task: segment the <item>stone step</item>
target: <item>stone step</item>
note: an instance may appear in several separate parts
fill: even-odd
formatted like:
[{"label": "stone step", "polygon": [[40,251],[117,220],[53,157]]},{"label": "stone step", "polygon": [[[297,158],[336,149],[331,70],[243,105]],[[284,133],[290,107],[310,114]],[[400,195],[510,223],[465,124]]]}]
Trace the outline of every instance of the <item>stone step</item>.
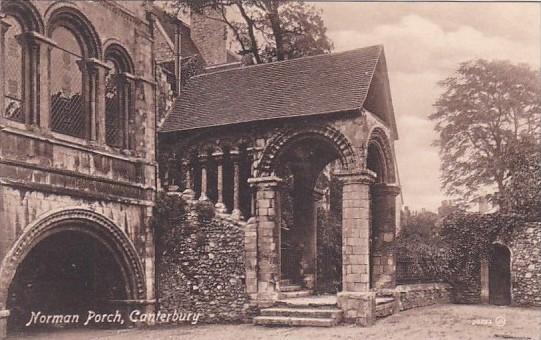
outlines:
[{"label": "stone step", "polygon": [[315,308],[298,308],[276,307],[261,309],[261,316],[272,316],[295,317],[322,318],[332,318],[338,321],[342,320],[342,310],[335,308],[331,309]]},{"label": "stone step", "polygon": [[292,283],[290,279],[281,279],[280,282],[280,286],[285,286],[292,285]]},{"label": "stone step", "polygon": [[280,287],[280,291],[283,292],[289,292],[298,291],[302,290],[302,287],[299,285],[293,285],[289,284],[291,285],[281,285]]},{"label": "stone step", "polygon": [[279,299],[285,299],[294,298],[311,296],[314,293],[310,290],[297,290],[299,291],[281,292],[279,294]]},{"label": "stone step", "polygon": [[275,307],[300,308],[306,308],[329,309],[336,309],[337,305],[336,296],[309,296],[307,297],[301,297],[286,299],[280,299],[275,302]]},{"label": "stone step", "polygon": [[254,318],[254,325],[273,326],[300,326],[323,327],[330,327],[338,325],[338,321],[332,318],[320,318],[298,317],[271,316],[270,316],[258,316]]}]

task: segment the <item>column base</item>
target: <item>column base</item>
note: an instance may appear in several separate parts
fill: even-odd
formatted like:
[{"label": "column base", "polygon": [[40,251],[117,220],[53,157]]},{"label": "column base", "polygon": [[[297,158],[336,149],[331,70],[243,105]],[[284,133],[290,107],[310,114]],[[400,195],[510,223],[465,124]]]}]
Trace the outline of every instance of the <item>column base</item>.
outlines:
[{"label": "column base", "polygon": [[220,214],[225,214],[227,211],[226,207],[223,203],[219,202],[215,204],[216,212]]},{"label": "column base", "polygon": [[373,325],[376,319],[376,296],[375,292],[341,292],[337,294],[337,299],[338,307],[344,312],[344,322],[351,324],[355,324],[362,327],[367,327]]},{"label": "column base", "polygon": [[10,311],[8,310],[0,310],[0,339],[5,339],[7,336],[7,320],[10,314]]},{"label": "column base", "polygon": [[234,209],[231,214],[231,217],[236,220],[242,220],[243,218],[241,211],[238,209]]},{"label": "column base", "polygon": [[189,202],[189,201],[193,201],[195,196],[195,192],[194,191],[190,189],[187,189],[182,192],[182,196],[185,200]]}]

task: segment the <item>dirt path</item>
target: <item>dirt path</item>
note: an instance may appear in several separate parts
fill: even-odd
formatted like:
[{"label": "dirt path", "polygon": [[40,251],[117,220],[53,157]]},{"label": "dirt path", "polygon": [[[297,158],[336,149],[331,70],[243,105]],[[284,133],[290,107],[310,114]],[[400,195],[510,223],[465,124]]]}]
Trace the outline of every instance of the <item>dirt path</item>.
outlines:
[{"label": "dirt path", "polygon": [[409,339],[458,339],[462,340],[495,339],[530,339],[541,340],[541,308],[520,308],[489,306],[459,305],[438,305],[402,312],[378,321],[375,325],[369,328],[363,328],[352,326],[342,326],[331,328],[271,328],[257,327],[248,324],[240,325],[206,325],[163,327],[154,329],[100,330],[83,329],[75,330],[57,331],[53,333],[14,335],[8,338],[32,340],[44,339],[67,340],[77,339],[94,340],[134,340],[147,339],[158,340],[165,339],[169,340],[184,339],[211,340],[305,339],[314,340],[341,339],[394,339],[398,340]]}]

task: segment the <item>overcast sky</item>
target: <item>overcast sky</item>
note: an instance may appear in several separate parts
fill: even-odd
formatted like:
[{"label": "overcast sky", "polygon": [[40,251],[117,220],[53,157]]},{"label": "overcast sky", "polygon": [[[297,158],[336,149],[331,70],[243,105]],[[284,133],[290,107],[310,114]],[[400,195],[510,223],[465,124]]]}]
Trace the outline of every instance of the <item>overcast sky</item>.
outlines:
[{"label": "overcast sky", "polygon": [[436,138],[432,124],[427,117],[432,111],[432,105],[442,90],[436,83],[452,74],[460,62],[476,58],[495,59],[508,59],[515,63],[525,62],[536,68],[540,67],[541,15],[541,5],[532,3],[365,3],[322,2],[314,4],[323,10],[323,17],[337,52],[377,44],[384,44],[399,135],[396,147],[404,204],[414,209],[426,208],[435,211],[445,197],[440,189],[438,150],[430,144]]}]

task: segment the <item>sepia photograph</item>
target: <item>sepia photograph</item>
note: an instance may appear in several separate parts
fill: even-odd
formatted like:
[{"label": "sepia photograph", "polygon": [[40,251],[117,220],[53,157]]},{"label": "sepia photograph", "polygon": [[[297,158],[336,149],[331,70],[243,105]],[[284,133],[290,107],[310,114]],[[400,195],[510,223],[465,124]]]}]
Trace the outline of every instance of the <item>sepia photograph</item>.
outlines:
[{"label": "sepia photograph", "polygon": [[492,339],[541,340],[541,3],[532,1],[318,1],[291,0],[0,0],[0,340],[137,340],[342,339],[487,340]]}]

